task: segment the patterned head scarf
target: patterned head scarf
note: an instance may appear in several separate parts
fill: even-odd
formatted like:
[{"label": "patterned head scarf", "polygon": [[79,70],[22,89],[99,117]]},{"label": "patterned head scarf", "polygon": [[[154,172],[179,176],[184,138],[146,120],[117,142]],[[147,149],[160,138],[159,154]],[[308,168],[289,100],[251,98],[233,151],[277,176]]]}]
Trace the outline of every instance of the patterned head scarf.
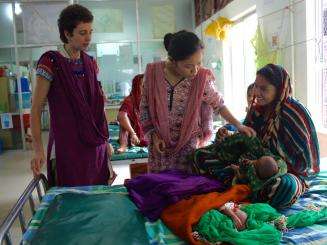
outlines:
[{"label": "patterned head scarf", "polygon": [[269,106],[261,106],[256,104],[255,97],[253,101],[244,123],[245,125],[253,127],[256,131],[258,136],[267,147],[275,154],[277,154],[284,159],[288,166],[288,171],[296,175],[309,176],[319,172],[319,146],[316,131],[308,110],[298,101],[291,97],[292,90],[291,85],[290,78],[286,70],[281,66],[272,64],[268,64],[259,70],[256,74],[263,77],[272,85],[276,88],[276,95],[274,100]]}]

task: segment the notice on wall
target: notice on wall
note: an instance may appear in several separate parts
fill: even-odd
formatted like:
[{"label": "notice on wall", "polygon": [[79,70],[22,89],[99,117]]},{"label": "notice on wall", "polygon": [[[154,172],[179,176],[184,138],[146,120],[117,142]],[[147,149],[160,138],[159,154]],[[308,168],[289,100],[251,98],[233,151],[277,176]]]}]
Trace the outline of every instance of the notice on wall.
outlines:
[{"label": "notice on wall", "polygon": [[1,128],[4,129],[9,129],[13,128],[12,114],[10,113],[2,113],[4,114],[0,114],[1,122]]},{"label": "notice on wall", "polygon": [[152,15],[153,25],[153,38],[158,39],[162,39],[166,33],[174,33],[176,29],[175,12],[175,10],[174,5],[170,4],[166,4],[168,5],[157,5],[152,7],[152,12],[151,10]]},{"label": "notice on wall", "polygon": [[60,41],[58,28],[57,25],[57,20],[60,13],[67,5],[66,3],[38,3],[35,2],[31,3],[25,3],[21,4],[22,12],[23,23],[24,35],[24,42],[27,44],[53,43],[56,43]]}]

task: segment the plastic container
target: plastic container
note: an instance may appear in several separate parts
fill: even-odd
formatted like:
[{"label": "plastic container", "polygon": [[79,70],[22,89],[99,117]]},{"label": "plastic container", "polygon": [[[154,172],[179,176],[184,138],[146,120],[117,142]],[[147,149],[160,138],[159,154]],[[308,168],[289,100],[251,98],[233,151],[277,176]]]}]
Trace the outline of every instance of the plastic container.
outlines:
[{"label": "plastic container", "polygon": [[[23,76],[22,78],[21,76],[21,89],[23,93],[26,92],[30,92],[29,81],[27,77]],[[18,91],[18,86],[16,81],[16,84],[15,93],[19,92]]]},{"label": "plastic container", "polygon": [[[31,92],[23,92],[22,95],[22,105],[23,109],[27,109],[31,108]],[[16,108],[19,108],[19,100],[18,93],[15,93]]]}]

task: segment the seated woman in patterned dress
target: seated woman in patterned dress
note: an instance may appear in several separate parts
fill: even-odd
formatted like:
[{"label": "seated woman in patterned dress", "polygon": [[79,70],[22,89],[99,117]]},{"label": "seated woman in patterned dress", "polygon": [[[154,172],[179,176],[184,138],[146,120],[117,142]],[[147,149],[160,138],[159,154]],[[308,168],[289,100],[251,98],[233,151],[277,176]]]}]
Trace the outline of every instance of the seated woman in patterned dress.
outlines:
[{"label": "seated woman in patterned dress", "polygon": [[275,207],[287,207],[294,203],[298,198],[306,189],[305,179],[319,173],[320,158],[319,151],[319,146],[315,127],[308,111],[301,103],[292,97],[292,92],[290,78],[286,70],[280,65],[269,64],[257,71],[254,89],[254,99],[246,118],[244,124],[255,129],[257,135],[263,143],[272,153],[281,157],[287,163],[287,174],[272,180],[263,187],[258,196],[258,201],[262,201],[267,202]]}]

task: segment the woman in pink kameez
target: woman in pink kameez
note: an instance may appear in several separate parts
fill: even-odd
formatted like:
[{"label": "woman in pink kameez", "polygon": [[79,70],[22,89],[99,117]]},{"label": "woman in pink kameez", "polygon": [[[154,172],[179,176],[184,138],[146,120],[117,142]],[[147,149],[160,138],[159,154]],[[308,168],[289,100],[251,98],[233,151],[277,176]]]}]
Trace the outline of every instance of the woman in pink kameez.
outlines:
[{"label": "woman in pink kameez", "polygon": [[239,131],[248,135],[255,135],[254,130],[241,124],[229,111],[225,105],[222,97],[215,87],[215,79],[211,71],[201,66],[203,47],[202,43],[194,33],[185,31],[180,31],[174,34],[167,34],[164,39],[164,43],[168,53],[168,60],[148,64],[145,73],[145,78],[141,104],[141,121],[144,133],[149,138],[149,168],[151,172],[159,172],[165,170],[182,170],[192,173],[192,168],[186,157],[196,149],[200,142],[205,136],[201,126],[201,112],[205,111],[203,107],[210,106],[215,114],[219,114],[225,119],[236,127]]}]

